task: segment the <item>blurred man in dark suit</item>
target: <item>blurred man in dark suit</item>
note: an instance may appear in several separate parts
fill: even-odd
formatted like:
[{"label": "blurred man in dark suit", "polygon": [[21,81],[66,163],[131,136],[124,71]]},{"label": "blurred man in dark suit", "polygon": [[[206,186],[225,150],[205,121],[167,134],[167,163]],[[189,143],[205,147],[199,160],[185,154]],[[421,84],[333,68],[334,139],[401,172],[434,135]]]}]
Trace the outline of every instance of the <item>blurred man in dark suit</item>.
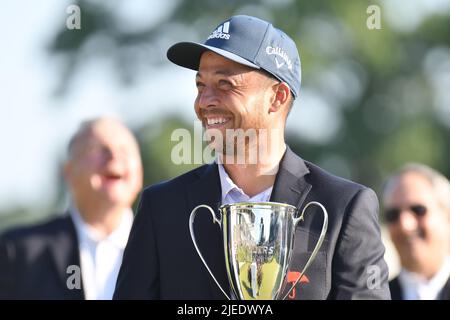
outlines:
[{"label": "blurred man in dark suit", "polygon": [[127,241],[133,218],[131,207],[142,185],[143,174],[138,145],[133,135],[122,123],[115,119],[106,117],[84,122],[69,143],[68,159],[64,169],[65,178],[69,187],[73,204],[66,214],[39,225],[15,229],[7,232],[0,237],[0,298],[15,299],[111,299],[125,246]]},{"label": "blurred man in dark suit", "polygon": [[390,282],[390,286],[392,298],[398,300],[421,300],[450,299],[450,183],[446,177],[425,165],[417,164],[409,164],[390,177],[385,185],[383,193],[385,213],[385,218],[391,238],[400,258],[401,268],[399,275]]}]

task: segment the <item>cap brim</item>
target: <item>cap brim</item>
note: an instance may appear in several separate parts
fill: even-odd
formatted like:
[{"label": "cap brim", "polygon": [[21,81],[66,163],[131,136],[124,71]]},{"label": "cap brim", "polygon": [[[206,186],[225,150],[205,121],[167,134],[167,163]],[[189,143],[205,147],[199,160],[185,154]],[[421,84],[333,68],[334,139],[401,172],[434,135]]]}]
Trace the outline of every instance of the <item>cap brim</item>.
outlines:
[{"label": "cap brim", "polygon": [[256,69],[260,69],[260,67],[241,57],[235,54],[222,49],[202,44],[190,42],[180,42],[170,47],[167,52],[167,58],[172,62],[180,66],[188,68],[194,70],[198,70],[201,56],[204,52],[209,50],[214,52],[224,57],[233,61]]}]

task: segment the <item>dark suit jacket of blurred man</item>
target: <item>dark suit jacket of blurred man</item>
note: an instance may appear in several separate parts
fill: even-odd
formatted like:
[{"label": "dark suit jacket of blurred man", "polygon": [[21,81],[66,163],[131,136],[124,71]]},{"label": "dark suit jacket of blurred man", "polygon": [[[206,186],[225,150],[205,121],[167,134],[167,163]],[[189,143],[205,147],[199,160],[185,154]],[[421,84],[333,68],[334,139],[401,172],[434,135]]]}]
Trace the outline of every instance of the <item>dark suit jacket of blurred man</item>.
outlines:
[{"label": "dark suit jacket of blurred man", "polygon": [[[329,225],[325,240],[317,257],[307,272],[305,281],[298,284],[291,296],[297,299],[390,299],[388,284],[388,268],[383,258],[384,252],[378,222],[378,201],[374,192],[368,188],[332,175],[312,164],[303,160],[288,148],[280,164],[270,201],[285,203],[301,208],[310,201],[318,201],[324,205],[329,214]],[[217,164],[203,166],[169,181],[146,188],[141,196],[140,208],[136,217],[125,252],[114,295],[114,299],[225,299],[199,258],[191,241],[188,221],[192,209],[203,203],[217,209],[221,200],[221,188]],[[195,221],[196,238],[205,259],[223,288],[229,290],[226,272],[221,231],[217,225],[212,223],[210,212],[200,210]],[[315,245],[321,230],[323,218],[319,210],[311,208],[296,230],[293,257],[289,272],[295,273],[301,270]]]},{"label": "dark suit jacket of blurred man", "polygon": [[24,227],[10,231],[0,237],[0,299],[85,299],[80,278],[81,288],[68,289],[67,281],[71,275],[75,275],[75,271],[66,269],[71,265],[80,266],[79,248],[74,224],[71,217],[67,214],[36,226]]}]

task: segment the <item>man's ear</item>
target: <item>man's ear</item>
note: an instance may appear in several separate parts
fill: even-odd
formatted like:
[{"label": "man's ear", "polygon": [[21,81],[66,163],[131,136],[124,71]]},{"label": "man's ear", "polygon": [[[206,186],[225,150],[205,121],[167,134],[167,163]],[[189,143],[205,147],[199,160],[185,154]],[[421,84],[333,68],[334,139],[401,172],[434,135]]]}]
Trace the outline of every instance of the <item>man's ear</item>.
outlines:
[{"label": "man's ear", "polygon": [[71,180],[73,168],[71,163],[69,159],[68,161],[65,162],[63,168],[63,176],[66,182],[69,183]]},{"label": "man's ear", "polygon": [[289,86],[284,82],[280,82],[280,83],[275,84],[273,88],[274,92],[274,97],[273,97],[271,105],[269,109],[269,113],[279,111],[283,106],[287,106],[291,94]]}]

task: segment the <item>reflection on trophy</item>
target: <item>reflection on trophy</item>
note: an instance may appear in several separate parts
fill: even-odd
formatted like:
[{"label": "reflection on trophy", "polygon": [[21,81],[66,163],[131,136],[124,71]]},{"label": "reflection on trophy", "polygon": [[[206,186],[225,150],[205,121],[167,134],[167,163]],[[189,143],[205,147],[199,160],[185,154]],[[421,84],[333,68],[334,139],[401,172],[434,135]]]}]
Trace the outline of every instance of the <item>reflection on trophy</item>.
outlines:
[{"label": "reflection on trophy", "polygon": [[[324,239],[328,224],[328,215],[326,210],[319,202],[311,202],[306,205],[299,217],[295,218],[297,210],[294,206],[286,204],[273,202],[244,202],[224,205],[219,208],[220,214],[219,220],[212,208],[206,205],[200,205],[192,210],[189,223],[191,237],[198,254],[210,274],[225,296],[230,299],[229,295],[219,284],[202,255],[197,245],[193,228],[196,213],[199,208],[209,208],[214,223],[218,223],[222,230],[227,273],[233,297],[244,300],[264,299],[262,300],[285,299],[303,276],[319,250]],[[280,296],[285,280],[293,249],[295,229],[299,222],[303,220],[305,212],[310,205],[319,206],[323,212],[324,218],[322,229],[319,239],[311,255],[300,274],[285,296]]]}]

